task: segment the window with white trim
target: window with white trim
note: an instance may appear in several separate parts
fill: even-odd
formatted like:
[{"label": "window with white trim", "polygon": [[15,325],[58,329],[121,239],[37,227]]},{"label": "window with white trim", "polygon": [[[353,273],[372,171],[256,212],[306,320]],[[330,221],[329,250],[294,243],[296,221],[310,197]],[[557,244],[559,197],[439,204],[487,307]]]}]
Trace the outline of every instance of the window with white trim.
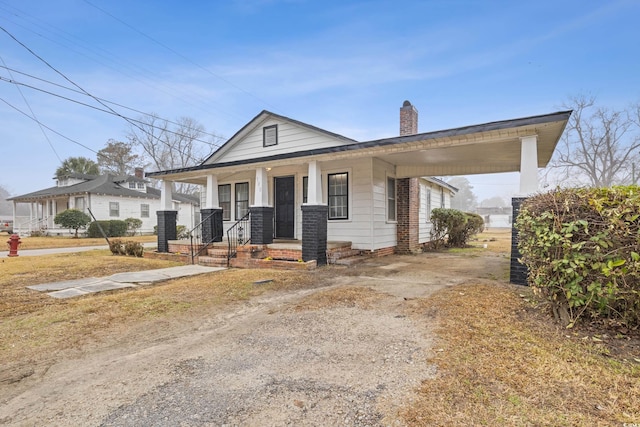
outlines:
[{"label": "window with white trim", "polygon": [[141,218],[148,218],[150,213],[149,204],[141,204],[140,207],[140,214]]},{"label": "window with white trim", "polygon": [[302,187],[303,185],[303,192],[302,190],[303,196],[303,203],[305,203],[305,205],[308,201],[308,176],[303,176]]},{"label": "window with white trim", "polygon": [[109,202],[109,213],[110,217],[119,217],[119,202]]},{"label": "window with white trim", "polygon": [[441,208],[445,209],[445,197],[444,188],[441,187],[440,191],[441,199]]},{"label": "window with white trim", "polygon": [[343,219],[348,219],[348,173],[346,172],[338,173],[328,174],[328,207],[329,211],[328,216],[330,220]]},{"label": "window with white trim", "polygon": [[386,190],[387,198],[387,221],[397,221],[396,212],[397,208],[396,201],[396,182],[395,178],[391,177],[387,177],[387,186]]},{"label": "window with white trim", "polygon": [[426,188],[425,202],[426,222],[431,222],[431,207],[432,209],[431,202],[431,188]]},{"label": "window with white trim", "polygon": [[224,221],[231,221],[231,184],[224,184],[218,186],[218,202],[223,211],[222,216]]},{"label": "window with white trim", "polygon": [[243,183],[235,183],[235,217],[236,221],[241,219],[248,213],[249,209],[249,182]]},{"label": "window with white trim", "polygon": [[136,183],[134,182],[129,182],[128,185],[129,189],[136,189]]}]

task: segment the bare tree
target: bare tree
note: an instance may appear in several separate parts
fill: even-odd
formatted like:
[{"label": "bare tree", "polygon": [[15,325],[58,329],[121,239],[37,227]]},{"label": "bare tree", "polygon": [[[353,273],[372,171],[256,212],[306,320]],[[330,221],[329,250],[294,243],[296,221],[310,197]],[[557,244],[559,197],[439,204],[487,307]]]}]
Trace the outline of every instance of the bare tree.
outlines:
[{"label": "bare tree", "polygon": [[[130,143],[140,148],[144,154],[143,156],[150,164],[151,169],[160,170],[166,170],[199,165],[211,152],[218,141],[207,141],[203,139],[206,135],[204,126],[200,124],[191,118],[183,117],[174,122],[162,119],[154,114],[140,118],[144,124],[131,127],[127,136]],[[198,186],[182,183],[175,186],[174,190],[183,193],[192,193],[198,190]]]},{"label": "bare tree", "polygon": [[[631,182],[635,163],[639,160],[640,138],[640,106],[634,111],[624,110],[618,111],[596,106],[595,98],[583,96],[572,97],[564,107],[573,110],[565,131],[550,165],[550,173],[557,173],[556,180],[571,185],[587,185],[597,187],[607,187],[618,184],[626,184]],[[634,112],[638,119],[634,119]]]},{"label": "bare tree", "polygon": [[118,175],[129,175],[134,171],[135,167],[139,166],[140,162],[139,156],[133,152],[133,144],[109,139],[104,148],[98,151],[97,157],[99,168],[102,173],[112,173]]}]

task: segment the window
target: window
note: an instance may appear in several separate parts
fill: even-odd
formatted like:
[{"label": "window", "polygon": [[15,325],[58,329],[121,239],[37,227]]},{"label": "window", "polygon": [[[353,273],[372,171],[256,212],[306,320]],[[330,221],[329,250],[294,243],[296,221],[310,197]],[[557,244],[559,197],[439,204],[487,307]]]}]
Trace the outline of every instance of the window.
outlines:
[{"label": "window", "polygon": [[142,182],[138,182],[137,184],[137,188],[142,190],[145,189],[145,184]]},{"label": "window", "polygon": [[328,174],[328,197],[329,219],[348,219],[348,173],[344,172],[345,173]]},{"label": "window", "polygon": [[109,215],[112,217],[119,217],[119,202],[109,202]]},{"label": "window", "polygon": [[249,209],[249,183],[236,183],[235,186],[235,210],[236,220],[240,220],[248,213]]},{"label": "window", "polygon": [[140,218],[148,218],[149,216],[149,204],[141,204],[140,206],[141,212],[140,216],[142,217]]},{"label": "window", "polygon": [[76,197],[74,203],[75,209],[85,212],[85,201],[84,197]]},{"label": "window", "polygon": [[273,146],[278,144],[278,125],[268,126],[263,128],[263,146],[266,147]]},{"label": "window", "polygon": [[134,182],[129,182],[128,185],[129,189],[135,189],[136,187],[136,183]]},{"label": "window", "polygon": [[426,204],[425,208],[426,214],[426,222],[430,222],[431,221],[430,216],[431,218],[431,189],[427,187],[426,191],[425,204]]},{"label": "window", "polygon": [[396,221],[396,182],[395,178],[387,177],[387,221]]},{"label": "window", "polygon": [[445,207],[445,199],[444,188],[441,187],[440,191],[441,199],[441,205],[440,207],[444,209]]},{"label": "window", "polygon": [[218,193],[219,205],[223,211],[223,220],[227,221],[231,221],[231,184],[227,184],[223,185],[218,185]]},{"label": "window", "polygon": [[308,176],[304,176],[302,181],[303,189],[302,194],[303,192],[303,203],[305,203],[305,205],[308,201]]}]

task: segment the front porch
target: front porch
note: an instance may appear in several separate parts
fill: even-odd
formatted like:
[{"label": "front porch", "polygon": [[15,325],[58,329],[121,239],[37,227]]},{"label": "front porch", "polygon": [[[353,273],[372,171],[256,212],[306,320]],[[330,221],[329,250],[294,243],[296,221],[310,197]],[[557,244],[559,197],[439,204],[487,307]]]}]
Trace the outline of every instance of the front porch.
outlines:
[{"label": "front porch", "polygon": [[[221,241],[212,243],[208,245],[200,244],[192,244],[190,240],[168,240],[168,253],[185,255],[189,263],[193,254],[193,262],[205,266],[227,266],[239,268],[268,268],[291,269],[313,269],[317,267],[317,260],[303,261],[302,250],[302,242],[298,240],[275,239],[271,244],[248,244],[237,247],[235,256],[230,256],[230,246],[227,237]],[[366,258],[362,251],[352,248],[352,243],[348,241],[327,241],[326,258],[328,264],[349,264],[360,261]]]}]

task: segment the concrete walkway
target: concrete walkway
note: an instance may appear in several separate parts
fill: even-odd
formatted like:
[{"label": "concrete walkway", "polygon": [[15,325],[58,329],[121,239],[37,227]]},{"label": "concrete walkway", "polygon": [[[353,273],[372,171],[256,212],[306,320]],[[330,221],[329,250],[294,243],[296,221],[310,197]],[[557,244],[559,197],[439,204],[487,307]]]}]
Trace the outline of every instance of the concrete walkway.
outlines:
[{"label": "concrete walkway", "polygon": [[55,282],[29,286],[26,288],[38,291],[45,292],[50,296],[56,298],[69,298],[102,291],[134,287],[150,284],[171,279],[207,273],[224,270],[224,267],[209,267],[197,265],[185,265],[182,266],[151,270],[123,273],[118,273],[110,276],[98,278],[94,277],[59,282]]}]

